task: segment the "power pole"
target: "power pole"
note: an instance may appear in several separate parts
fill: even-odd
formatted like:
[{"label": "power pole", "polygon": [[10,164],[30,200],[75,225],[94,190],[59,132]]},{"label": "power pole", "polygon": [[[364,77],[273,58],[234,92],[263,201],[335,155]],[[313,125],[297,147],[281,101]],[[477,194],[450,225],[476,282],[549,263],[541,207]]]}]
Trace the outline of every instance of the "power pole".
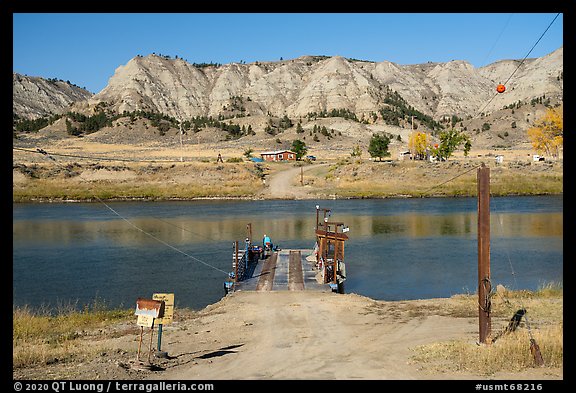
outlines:
[{"label": "power pole", "polygon": [[182,116],[180,119],[180,128],[179,126],[180,134],[180,142],[181,150],[180,161],[183,162],[183,142],[182,138],[183,133],[182,128]]},{"label": "power pole", "polygon": [[490,314],[491,310],[490,295],[491,290],[490,271],[490,169],[483,164],[477,171],[478,199],[478,296],[479,318],[479,343],[486,343],[491,333],[491,319]]}]

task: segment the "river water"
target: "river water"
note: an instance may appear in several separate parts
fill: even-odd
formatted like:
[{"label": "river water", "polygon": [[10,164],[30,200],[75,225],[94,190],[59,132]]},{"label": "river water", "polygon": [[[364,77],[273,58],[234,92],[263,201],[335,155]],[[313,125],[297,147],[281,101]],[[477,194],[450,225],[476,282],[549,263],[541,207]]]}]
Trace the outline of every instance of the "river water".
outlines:
[{"label": "river water", "polygon": [[[255,243],[267,233],[280,248],[313,248],[316,205],[333,210],[329,220],[343,222],[350,228],[345,254],[348,279],[345,283],[345,291],[384,300],[448,297],[460,293],[475,293],[477,285],[477,198],[411,198],[404,199],[358,200],[129,202],[87,203],[13,204],[13,305],[54,308],[72,305],[79,308],[97,301],[111,307],[134,307],[137,297],[150,298],[153,293],[175,293],[176,307],[202,308],[221,299],[224,294],[223,285],[232,264],[233,241],[244,241],[247,223],[251,223]],[[546,283],[563,283],[563,196],[538,196],[534,197],[491,197],[491,276],[493,285],[502,284],[509,288],[535,290]]]}]

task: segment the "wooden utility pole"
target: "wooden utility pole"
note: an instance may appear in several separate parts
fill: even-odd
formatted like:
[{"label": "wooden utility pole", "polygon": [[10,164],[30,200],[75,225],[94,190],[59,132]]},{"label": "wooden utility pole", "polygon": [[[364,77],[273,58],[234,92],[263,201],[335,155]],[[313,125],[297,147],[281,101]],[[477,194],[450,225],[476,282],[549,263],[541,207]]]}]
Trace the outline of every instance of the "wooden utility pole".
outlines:
[{"label": "wooden utility pole", "polygon": [[179,127],[180,143],[181,153],[180,158],[180,162],[183,162],[183,142],[182,138],[183,133],[182,126],[182,117],[180,118]]},{"label": "wooden utility pole", "polygon": [[491,285],[490,276],[490,169],[483,164],[477,171],[478,199],[478,295],[479,317],[479,343],[486,343],[491,333],[490,300]]}]

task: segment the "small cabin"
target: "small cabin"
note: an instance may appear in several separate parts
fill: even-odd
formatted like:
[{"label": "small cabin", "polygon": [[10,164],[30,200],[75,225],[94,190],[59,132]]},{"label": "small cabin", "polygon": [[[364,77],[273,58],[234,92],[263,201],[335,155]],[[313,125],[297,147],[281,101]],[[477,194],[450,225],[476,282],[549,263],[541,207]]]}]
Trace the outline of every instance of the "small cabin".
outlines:
[{"label": "small cabin", "polygon": [[280,150],[276,151],[271,151],[259,153],[264,161],[295,161],[296,159],[296,155],[297,154],[292,151],[288,150]]}]

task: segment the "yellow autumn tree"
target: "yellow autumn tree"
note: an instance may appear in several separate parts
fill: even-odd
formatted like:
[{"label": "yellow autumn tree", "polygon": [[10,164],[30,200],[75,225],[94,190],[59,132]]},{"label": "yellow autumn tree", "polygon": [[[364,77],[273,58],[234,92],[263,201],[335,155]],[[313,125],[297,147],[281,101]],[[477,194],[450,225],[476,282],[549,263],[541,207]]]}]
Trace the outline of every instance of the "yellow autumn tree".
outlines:
[{"label": "yellow autumn tree", "polygon": [[425,159],[428,146],[429,146],[429,137],[427,133],[414,131],[410,135],[408,143],[409,149],[414,159]]},{"label": "yellow autumn tree", "polygon": [[545,114],[535,122],[534,126],[528,129],[527,132],[533,147],[539,154],[545,154],[557,158],[559,155],[563,147],[563,105],[555,108],[548,108]]}]

